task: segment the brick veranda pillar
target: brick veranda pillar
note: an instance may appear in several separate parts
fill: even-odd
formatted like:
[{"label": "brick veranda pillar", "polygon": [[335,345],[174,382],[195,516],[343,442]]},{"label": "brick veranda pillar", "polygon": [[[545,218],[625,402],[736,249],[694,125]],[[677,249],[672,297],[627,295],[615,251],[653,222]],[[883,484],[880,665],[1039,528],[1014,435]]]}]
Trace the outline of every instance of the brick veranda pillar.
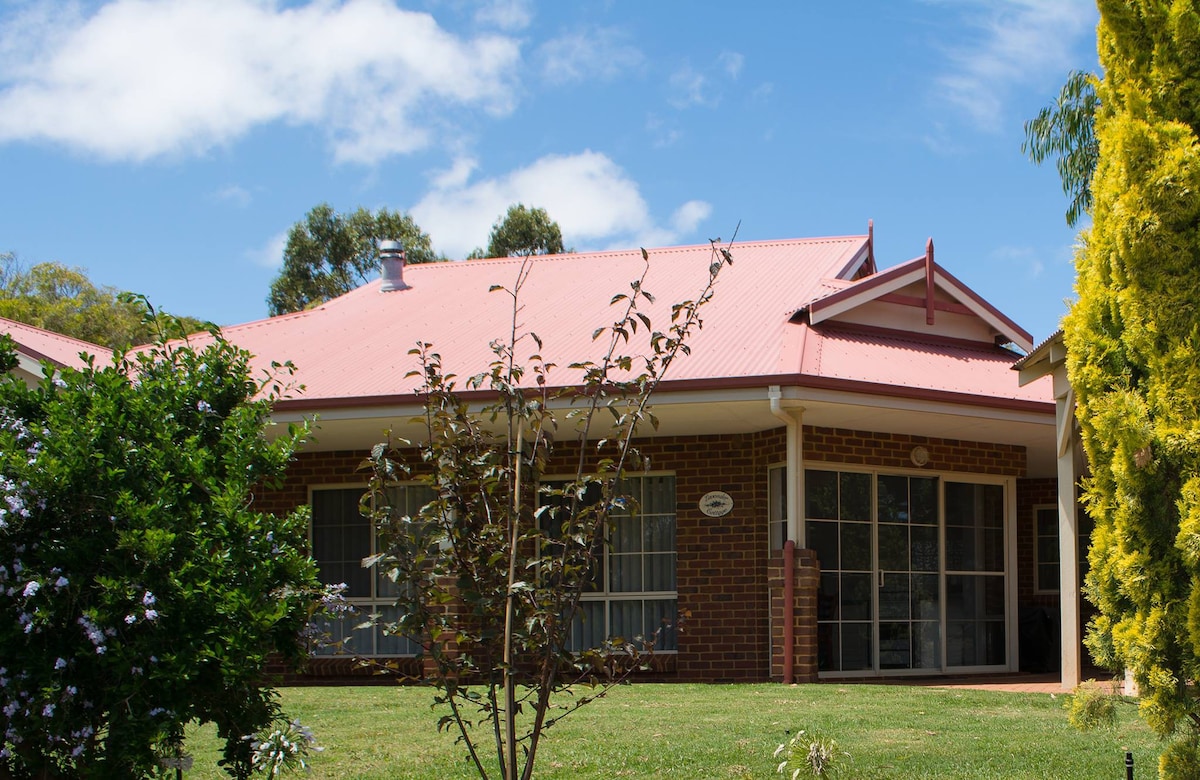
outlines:
[{"label": "brick veranda pillar", "polygon": [[787,609],[784,596],[784,551],[773,551],[768,566],[768,589],[770,596],[771,634],[771,658],[770,679],[782,682],[784,673],[784,627],[786,615],[790,613],[793,624],[793,683],[815,682],[817,678],[817,592],[819,581],[819,569],[814,550],[795,549],[793,561],[795,582],[792,609]]}]

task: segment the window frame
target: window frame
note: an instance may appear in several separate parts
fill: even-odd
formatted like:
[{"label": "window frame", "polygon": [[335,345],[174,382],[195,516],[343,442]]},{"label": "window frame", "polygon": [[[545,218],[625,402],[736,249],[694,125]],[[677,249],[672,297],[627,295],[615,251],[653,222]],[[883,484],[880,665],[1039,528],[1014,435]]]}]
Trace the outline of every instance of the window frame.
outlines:
[{"label": "window frame", "polygon": [[[1061,571],[1061,557],[1057,553],[1054,561],[1043,561],[1040,556],[1041,540],[1051,536],[1041,534],[1039,527],[1039,513],[1048,511],[1053,517],[1053,532],[1054,548],[1056,552],[1060,550],[1060,535],[1058,511],[1058,504],[1037,504],[1032,507],[1033,526],[1032,530],[1033,550],[1033,567],[1034,593],[1040,595],[1060,595]],[[1042,564],[1053,564],[1055,568],[1054,587],[1044,587],[1041,575]]]},{"label": "window frame", "polygon": [[[395,597],[383,595],[379,592],[380,573],[372,567],[368,578],[371,594],[367,596],[347,595],[343,599],[356,613],[343,619],[354,619],[356,623],[364,620],[371,614],[382,614],[384,608],[395,606]],[[315,507],[314,498],[316,493],[330,491],[357,491],[361,497],[370,487],[366,482],[316,484],[308,486],[308,504],[313,513],[308,526],[308,541],[310,554],[320,570],[320,565],[314,546]],[[407,644],[408,652],[384,653],[377,652],[379,637],[377,627],[370,629],[370,652],[346,652],[347,655],[375,658],[413,658],[421,653],[422,649],[418,641],[407,637],[395,637]],[[375,524],[367,518],[369,534],[368,555],[376,555],[379,549],[379,531]],[[389,490],[398,488],[421,487],[432,490],[429,486],[417,480],[403,480],[388,485]],[[360,629],[356,632],[351,627],[342,641],[347,642],[349,637],[368,629]],[[337,657],[341,652],[317,653],[317,657]]]},{"label": "window frame", "polygon": [[[674,589],[669,591],[662,590],[616,591],[611,589],[613,544],[610,536],[606,535],[606,540],[603,546],[603,588],[595,590],[585,590],[580,599],[581,610],[587,605],[604,604],[603,612],[606,625],[602,633],[607,638],[614,636],[610,628],[613,621],[612,604],[624,602],[643,602],[643,621],[648,604],[654,602],[673,601],[678,613],[678,582],[679,478],[674,470],[656,470],[623,475],[622,480],[639,480],[657,477],[670,477],[674,482],[672,514],[674,521],[674,542],[670,554],[674,556],[673,569]],[[537,483],[537,507],[541,506],[541,485],[549,483],[568,483],[576,479],[575,475],[546,474],[540,477]],[[620,553],[616,555],[629,556],[636,555],[642,562],[644,575],[647,555],[661,555],[663,551],[649,551],[643,550],[636,554]],[[677,654],[678,637],[676,633],[675,641],[676,647],[669,650],[655,646],[654,654]],[[644,513],[639,509],[639,522]],[[644,536],[646,526],[642,525],[641,530]],[[677,616],[672,624],[677,626]]]}]

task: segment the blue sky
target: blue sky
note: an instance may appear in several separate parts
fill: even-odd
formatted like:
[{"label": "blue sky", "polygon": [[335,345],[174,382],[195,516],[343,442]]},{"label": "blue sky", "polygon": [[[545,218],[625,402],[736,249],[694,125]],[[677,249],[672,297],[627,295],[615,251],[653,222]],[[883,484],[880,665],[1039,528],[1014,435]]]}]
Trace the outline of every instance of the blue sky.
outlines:
[{"label": "blue sky", "polygon": [[1094,3],[1071,0],[868,0],[841,2],[646,2],[627,0],[357,0],[296,3],[265,0],[116,0],[104,3],[0,1],[0,251],[14,251],[25,265],[49,260],[86,268],[94,282],[143,293],[160,308],[228,324],[262,318],[287,229],[320,201],[342,210],[387,207],[412,213],[442,253],[458,258],[485,242],[491,225],[514,201],[544,207],[561,225],[567,245],[579,250],[698,243],[729,235],[740,221],[742,240],[861,234],[874,219],[878,262],[885,267],[917,257],[932,236],[937,261],[1040,339],[1054,330],[1072,292],[1074,232],[1064,222],[1065,201],[1053,166],[1036,168],[1021,155],[1022,124],[1054,97],[1070,69],[1096,69]]}]

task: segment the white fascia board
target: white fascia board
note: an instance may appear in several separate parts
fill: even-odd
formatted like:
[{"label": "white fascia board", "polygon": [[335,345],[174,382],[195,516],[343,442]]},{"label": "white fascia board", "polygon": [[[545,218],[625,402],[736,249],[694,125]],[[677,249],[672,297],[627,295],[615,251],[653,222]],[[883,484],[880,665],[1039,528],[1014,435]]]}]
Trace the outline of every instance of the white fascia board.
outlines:
[{"label": "white fascia board", "polygon": [[986,322],[994,329],[1008,338],[1025,352],[1031,351],[1035,345],[1027,338],[1018,333],[1010,332],[1011,325],[995,315],[994,311],[987,306],[981,304],[968,289],[945,277],[935,270],[935,285],[952,294],[958,303],[966,307]]},{"label": "white fascia board", "polygon": [[[871,286],[847,296],[842,300],[829,305],[822,305],[815,313],[810,306],[809,312],[810,322],[814,325],[860,306],[865,303],[900,289],[917,281],[924,279],[925,273],[923,266],[914,269],[889,281]],[[819,304],[820,300],[812,303]]]}]

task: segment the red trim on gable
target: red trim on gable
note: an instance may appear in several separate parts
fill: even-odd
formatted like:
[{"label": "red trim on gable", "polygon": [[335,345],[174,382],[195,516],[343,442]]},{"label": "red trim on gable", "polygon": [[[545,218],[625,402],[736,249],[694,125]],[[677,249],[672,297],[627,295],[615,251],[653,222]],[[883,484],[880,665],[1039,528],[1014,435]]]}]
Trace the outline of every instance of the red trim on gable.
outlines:
[{"label": "red trim on gable", "polygon": [[[926,308],[926,299],[894,293],[890,293],[879,297],[877,301],[918,308]],[[976,313],[965,305],[935,300],[934,307],[937,311],[972,316]]]},{"label": "red trim on gable", "polygon": [[929,238],[926,246],[925,269],[926,293],[925,297],[926,323],[931,326],[935,324],[935,309],[934,305],[935,291],[934,271],[935,267],[934,258],[934,247],[932,238]]},{"label": "red trim on gable", "polygon": [[951,283],[961,292],[986,309],[1009,327],[1018,335],[1024,338],[1029,344],[1033,344],[1033,338],[1030,334],[976,293],[953,275],[940,266],[936,266],[937,270],[947,281]]}]

